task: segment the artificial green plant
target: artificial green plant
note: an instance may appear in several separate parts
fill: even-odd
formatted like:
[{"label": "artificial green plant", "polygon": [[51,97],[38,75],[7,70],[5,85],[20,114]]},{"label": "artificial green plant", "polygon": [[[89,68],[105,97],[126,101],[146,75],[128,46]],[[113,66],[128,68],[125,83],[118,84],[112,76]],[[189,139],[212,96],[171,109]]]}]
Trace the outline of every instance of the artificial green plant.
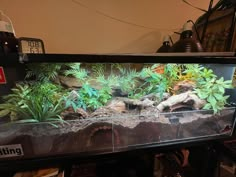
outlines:
[{"label": "artificial green plant", "polygon": [[35,86],[26,84],[23,85],[17,84],[15,88],[13,88],[11,93],[3,97],[4,103],[0,104],[0,117],[3,117],[9,115],[12,121],[21,123],[36,122],[46,122],[56,127],[56,124],[53,123],[53,121],[58,121],[64,123],[65,121],[61,118],[60,113],[65,109],[62,98],[56,94],[59,94],[57,87],[49,83],[45,85],[41,83],[41,85],[36,84]]}]

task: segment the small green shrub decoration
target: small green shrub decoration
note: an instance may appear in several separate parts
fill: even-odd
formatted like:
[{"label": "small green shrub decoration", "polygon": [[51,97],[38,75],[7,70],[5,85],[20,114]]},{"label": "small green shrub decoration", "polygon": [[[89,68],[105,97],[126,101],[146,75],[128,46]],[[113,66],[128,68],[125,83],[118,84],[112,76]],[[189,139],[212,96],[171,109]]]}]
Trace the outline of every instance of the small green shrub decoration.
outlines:
[{"label": "small green shrub decoration", "polygon": [[120,89],[122,93],[126,94],[130,93],[136,88],[138,81],[139,74],[135,69],[131,69],[128,63],[124,69],[124,66],[120,64],[114,63],[115,64],[111,64],[108,71],[110,71],[110,73],[107,77],[106,75],[105,77],[107,68],[103,65],[100,64],[96,65],[93,66],[92,69],[96,78],[96,82],[100,84],[101,87],[105,87],[116,88]]},{"label": "small green shrub decoration", "polygon": [[[117,87],[119,86],[118,81],[119,81],[119,77],[116,75],[111,71],[109,75],[107,77],[105,76],[106,68],[103,64],[97,64],[92,66],[92,70],[94,74],[95,80],[100,86],[105,87],[109,87],[111,89],[113,87]],[[113,66],[110,67],[113,68]]]},{"label": "small green shrub decoration", "polygon": [[29,64],[27,65],[28,69],[26,75],[26,79],[34,77],[36,80],[37,81],[41,81],[45,82],[52,81],[56,79],[61,69],[64,64],[60,63],[44,63],[38,64],[39,63],[35,64]]},{"label": "small green shrub decoration", "polygon": [[12,89],[12,93],[8,95],[3,97],[4,104],[0,104],[0,117],[3,117],[7,115],[10,115],[11,120],[14,121],[17,119],[18,114],[23,115],[24,115],[25,112],[23,111],[22,113],[22,107],[25,103],[25,100],[28,99],[29,95],[32,90],[31,89],[28,85],[16,85],[16,87]]},{"label": "small green shrub decoration", "polygon": [[42,96],[47,97],[48,100],[53,103],[57,100],[62,98],[63,96],[67,94],[68,91],[64,89],[59,85],[54,84],[50,82],[35,82],[29,86],[32,88],[32,92],[31,95],[34,99],[34,97]]},{"label": "small green shrub decoration", "polygon": [[208,110],[213,109],[214,113],[217,113],[224,108],[225,104],[227,104],[227,102],[226,102],[229,97],[230,96],[225,96],[225,89],[228,88],[232,88],[232,81],[224,81],[223,77],[217,80],[214,76],[213,78],[206,78],[205,80],[199,81],[197,88],[196,87],[195,91],[199,97],[199,98],[203,99],[207,101],[207,104],[202,108]]},{"label": "small green shrub decoration", "polygon": [[109,101],[111,100],[112,96],[112,89],[109,87],[105,87],[101,88],[98,92],[99,92],[99,98],[98,96],[99,103],[100,101],[102,105],[104,105]]},{"label": "small green shrub decoration", "polygon": [[171,90],[171,88],[174,82],[178,80],[179,74],[180,72],[181,74],[181,65],[171,64],[169,64],[163,65],[164,69],[164,72],[162,73],[155,72],[155,68],[156,68],[162,65],[158,64],[155,64],[150,67],[143,68],[143,69],[140,73],[140,77],[144,80],[144,84],[143,84],[136,89],[134,91],[131,96],[131,97],[135,98],[139,98],[145,95],[152,93],[159,93],[162,99],[163,94],[166,92],[170,92]]},{"label": "small green shrub decoration", "polygon": [[206,79],[207,78],[215,78],[217,77],[213,72],[211,69],[204,68],[204,67],[198,64],[187,64],[183,66],[185,67],[185,68],[182,75],[183,75],[184,79],[186,79],[194,81],[197,83],[201,81]]},{"label": "small green shrub decoration", "polygon": [[46,122],[56,127],[58,127],[52,121],[58,121],[64,123],[65,121],[60,117],[60,113],[65,109],[63,99],[52,99],[54,95],[49,95],[45,96],[45,93],[49,93],[49,90],[43,91],[43,88],[47,86],[41,83],[41,87],[35,86],[33,87],[26,84],[24,85],[16,85],[16,87],[12,89],[12,93],[8,95],[3,97],[4,103],[0,104],[0,117],[3,117],[7,115],[10,115],[11,120],[15,122],[25,123],[32,122]]},{"label": "small green shrub decoration", "polygon": [[85,82],[88,76],[88,72],[85,69],[81,68],[81,64],[79,63],[74,63],[66,65],[70,68],[66,70],[65,69],[64,74],[67,76],[71,76],[77,78],[80,83]]},{"label": "small green shrub decoration", "polygon": [[206,68],[198,64],[186,64],[183,73],[186,78],[190,80],[195,81],[196,85],[195,92],[198,96],[198,97],[207,101],[207,104],[202,108],[208,110],[213,110],[215,114],[222,110],[227,103],[227,99],[230,97],[225,95],[225,89],[230,88],[232,88],[232,80],[224,81],[223,76],[219,79],[216,78],[218,77],[214,74],[213,70]]},{"label": "small green shrub decoration", "polygon": [[103,106],[112,98],[111,93],[111,89],[108,87],[104,87],[99,90],[96,89],[92,87],[88,84],[84,84],[82,88],[80,88],[77,92],[77,97],[71,98],[68,97],[64,98],[66,106],[66,108],[71,107],[75,110],[78,108],[82,108],[85,110],[91,110],[91,111],[95,110],[100,107]]},{"label": "small green shrub decoration", "polygon": [[118,79],[118,83],[119,87],[123,93],[127,93],[127,94],[132,92],[136,87],[138,82],[139,73],[137,72],[135,71],[137,70],[131,69],[127,69],[119,67],[120,75]]}]

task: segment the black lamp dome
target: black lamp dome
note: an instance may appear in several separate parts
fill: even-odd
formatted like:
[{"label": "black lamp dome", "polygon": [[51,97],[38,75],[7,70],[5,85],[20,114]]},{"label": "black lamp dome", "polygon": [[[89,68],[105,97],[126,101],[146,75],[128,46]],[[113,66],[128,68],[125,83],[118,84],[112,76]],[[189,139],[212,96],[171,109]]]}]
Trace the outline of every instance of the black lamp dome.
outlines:
[{"label": "black lamp dome", "polygon": [[164,36],[163,43],[163,45],[155,52],[158,53],[165,53],[169,52],[170,48],[171,48],[170,43],[170,37],[171,36],[168,35]]},{"label": "black lamp dome", "polygon": [[189,22],[188,22],[184,24],[182,34],[181,32],[180,39],[171,47],[170,52],[203,52],[203,49],[201,43],[197,40],[193,38],[192,24]]}]

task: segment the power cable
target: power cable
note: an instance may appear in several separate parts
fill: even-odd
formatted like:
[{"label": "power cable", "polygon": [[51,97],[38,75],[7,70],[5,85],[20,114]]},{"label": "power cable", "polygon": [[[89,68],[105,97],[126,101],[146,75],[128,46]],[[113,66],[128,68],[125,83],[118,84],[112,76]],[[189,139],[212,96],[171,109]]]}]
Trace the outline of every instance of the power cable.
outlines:
[{"label": "power cable", "polygon": [[170,29],[162,28],[158,28],[150,27],[138,24],[131,22],[121,19],[118,18],[105,13],[97,9],[90,7],[78,0],[72,0],[72,2],[78,5],[88,9],[92,10],[96,13],[100,15],[113,20],[116,21],[130,25],[142,28],[151,30],[166,31],[172,31],[172,32],[176,30],[178,30],[181,28]]},{"label": "power cable", "polygon": [[204,12],[207,12],[207,10],[203,9],[193,5],[189,2],[186,0],[182,0],[183,2],[194,8]]}]

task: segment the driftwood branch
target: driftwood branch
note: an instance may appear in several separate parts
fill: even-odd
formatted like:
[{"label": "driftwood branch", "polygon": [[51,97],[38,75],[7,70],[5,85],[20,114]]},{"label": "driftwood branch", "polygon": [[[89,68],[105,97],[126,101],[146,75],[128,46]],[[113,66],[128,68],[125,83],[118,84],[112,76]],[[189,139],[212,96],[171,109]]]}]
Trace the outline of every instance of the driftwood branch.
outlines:
[{"label": "driftwood branch", "polygon": [[189,91],[188,92],[182,93],[178,95],[174,95],[170,97],[166,100],[160,103],[157,107],[158,110],[162,112],[163,112],[166,107],[170,108],[178,104],[183,103],[187,103],[185,104],[191,103],[191,105],[193,108],[194,109],[199,109],[203,107],[206,103],[206,101],[201,99],[196,95],[193,92]]},{"label": "driftwood branch", "polygon": [[132,99],[124,97],[118,97],[115,99],[122,101],[127,105],[131,105],[136,106],[142,108],[153,106],[153,104],[156,102],[151,100],[150,100],[147,98],[141,101],[137,99]]}]

